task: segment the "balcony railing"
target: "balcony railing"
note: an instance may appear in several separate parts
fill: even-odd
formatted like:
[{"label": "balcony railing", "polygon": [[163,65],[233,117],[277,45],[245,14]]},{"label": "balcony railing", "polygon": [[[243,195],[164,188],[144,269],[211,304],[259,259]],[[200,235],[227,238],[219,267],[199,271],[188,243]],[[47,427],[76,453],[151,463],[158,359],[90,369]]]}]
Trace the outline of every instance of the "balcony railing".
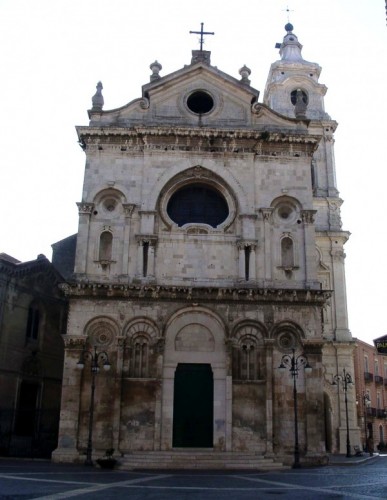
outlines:
[{"label": "balcony railing", "polygon": [[379,418],[383,419],[386,418],[387,414],[386,410],[382,409],[377,409],[376,413],[376,417]]},{"label": "balcony railing", "polygon": [[373,380],[373,374],[368,372],[364,372],[364,378],[365,382],[372,382]]},{"label": "balcony railing", "polygon": [[383,384],[383,377],[378,375],[375,375],[374,379],[376,384]]},{"label": "balcony railing", "polygon": [[384,385],[387,386],[387,378],[384,378]]}]

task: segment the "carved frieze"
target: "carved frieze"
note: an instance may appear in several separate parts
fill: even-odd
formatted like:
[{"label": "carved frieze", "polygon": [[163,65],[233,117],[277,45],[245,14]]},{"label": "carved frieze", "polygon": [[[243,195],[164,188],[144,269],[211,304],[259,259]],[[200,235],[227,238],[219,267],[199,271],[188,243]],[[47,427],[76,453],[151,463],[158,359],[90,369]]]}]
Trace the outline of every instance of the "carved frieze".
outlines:
[{"label": "carved frieze", "polygon": [[329,290],[313,290],[280,288],[238,287],[208,287],[143,285],[95,283],[69,283],[65,293],[69,297],[101,297],[122,298],[134,300],[161,301],[177,300],[192,303],[230,302],[253,303],[270,303],[324,305],[332,294]]}]

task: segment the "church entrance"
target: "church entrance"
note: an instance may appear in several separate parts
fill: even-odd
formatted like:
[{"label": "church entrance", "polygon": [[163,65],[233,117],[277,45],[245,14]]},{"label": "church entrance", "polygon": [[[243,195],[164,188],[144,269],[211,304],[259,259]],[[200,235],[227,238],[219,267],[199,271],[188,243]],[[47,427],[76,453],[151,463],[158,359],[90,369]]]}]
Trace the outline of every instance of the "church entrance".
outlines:
[{"label": "church entrance", "polygon": [[173,447],[191,447],[198,448],[213,447],[213,373],[210,364],[190,363],[179,363],[175,371],[174,390],[173,431]]}]

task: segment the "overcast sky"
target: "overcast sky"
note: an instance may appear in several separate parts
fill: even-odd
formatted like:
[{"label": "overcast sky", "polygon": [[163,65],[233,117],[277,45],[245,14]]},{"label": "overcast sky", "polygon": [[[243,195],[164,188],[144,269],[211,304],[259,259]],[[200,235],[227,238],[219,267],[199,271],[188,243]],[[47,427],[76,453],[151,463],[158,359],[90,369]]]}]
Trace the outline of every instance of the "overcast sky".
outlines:
[{"label": "overcast sky", "polygon": [[369,342],[386,333],[387,288],[387,224],[383,214],[387,193],[387,129],[386,125],[387,107],[387,32],[384,0],[258,0],[146,0],[0,0],[0,148],[1,152],[0,191],[1,234],[0,250],[22,261],[31,260],[41,253],[51,259],[51,244],[77,232],[78,214],[76,204],[81,198],[85,156],[77,142],[75,125],[88,125],[87,111],[98,80],[103,81],[105,110],[121,106],[141,95],[141,86],[149,82],[150,63],[157,59],[163,66],[161,77],[179,69],[191,61],[191,50],[199,48],[197,35],[189,35],[189,30],[199,30],[202,21],[206,31],[215,31],[215,36],[206,37],[204,49],[211,51],[211,63],[239,80],[238,70],[245,64],[252,70],[251,85],[261,92],[261,102],[270,64],[280,58],[274,43],[283,41],[287,5],[294,31],[303,45],[303,58],[323,66],[320,82],[328,86],[325,109],[339,124],[335,137],[335,149],[338,187],[344,202],[342,209],[343,228],[353,233],[346,247],[346,267],[350,331],[354,336]]}]

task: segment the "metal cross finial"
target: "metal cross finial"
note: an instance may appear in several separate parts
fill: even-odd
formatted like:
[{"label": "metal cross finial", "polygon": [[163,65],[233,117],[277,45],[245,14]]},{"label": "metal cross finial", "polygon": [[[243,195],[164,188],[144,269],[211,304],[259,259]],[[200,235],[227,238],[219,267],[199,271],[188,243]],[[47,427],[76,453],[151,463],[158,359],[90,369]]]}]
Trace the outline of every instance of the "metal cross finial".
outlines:
[{"label": "metal cross finial", "polygon": [[212,32],[207,32],[203,31],[203,27],[204,23],[202,21],[201,26],[201,30],[199,31],[191,31],[188,33],[193,34],[199,34],[200,36],[200,51],[204,50],[203,49],[203,45],[204,41],[203,35],[213,35],[216,33]]},{"label": "metal cross finial", "polygon": [[289,24],[290,21],[290,12],[294,12],[294,10],[288,8],[290,7],[288,5],[286,9],[284,9],[282,10],[287,12],[287,20]]}]

